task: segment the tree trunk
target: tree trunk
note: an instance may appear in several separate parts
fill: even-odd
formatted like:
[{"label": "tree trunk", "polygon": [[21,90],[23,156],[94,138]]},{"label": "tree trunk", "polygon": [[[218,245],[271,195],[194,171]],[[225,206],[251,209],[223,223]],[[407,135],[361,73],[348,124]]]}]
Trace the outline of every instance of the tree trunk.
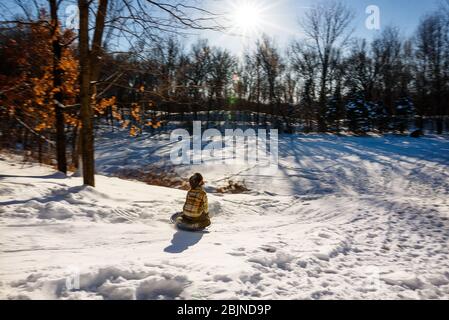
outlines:
[{"label": "tree trunk", "polygon": [[81,147],[83,173],[83,181],[85,185],[95,186],[94,171],[94,152],[93,129],[93,114],[90,102],[90,70],[88,22],[89,10],[89,5],[88,0],[78,0],[79,7],[80,19],[79,42],[80,68],[80,86],[81,122],[82,126],[81,131]]},{"label": "tree trunk", "polygon": [[98,80],[100,71],[100,57],[102,49],[102,38],[104,30],[106,13],[107,12],[108,0],[99,0],[92,43],[92,50],[89,49],[89,5],[92,1],[84,0],[78,0],[78,4],[80,17],[79,44],[80,66],[81,73],[80,80],[81,123],[82,125],[80,138],[81,138],[83,178],[85,185],[95,186],[95,180],[94,175],[95,171],[94,152],[93,109],[91,103],[91,97],[95,95],[96,89],[95,84]]},{"label": "tree trunk", "polygon": [[[59,103],[63,104],[63,95],[61,90],[63,81],[62,76],[62,71],[60,67],[60,63],[62,54],[62,48],[60,43],[58,19],[57,12],[58,8],[56,0],[50,0],[51,19],[53,31],[53,39],[52,43],[53,51],[53,87],[57,90],[54,97]],[[56,146],[56,154],[58,171],[62,172],[66,175],[67,171],[66,145],[64,111],[57,102],[55,106]]]},{"label": "tree trunk", "polygon": [[91,81],[95,84],[98,80],[101,68],[100,60],[103,46],[102,39],[104,31],[107,8],[108,4],[108,0],[99,0],[96,18],[95,26],[95,30],[93,35],[92,46],[89,62],[90,64],[90,77]]},{"label": "tree trunk", "polygon": [[73,136],[72,141],[72,155],[71,159],[72,165],[75,170],[79,168],[79,152],[80,148],[79,143],[79,136],[78,132],[79,130],[78,125],[76,125],[73,127],[73,131],[72,136]]},{"label": "tree trunk", "polygon": [[38,160],[41,165],[42,163],[42,139],[39,137],[37,137],[38,143]]},{"label": "tree trunk", "polygon": [[323,132],[325,132],[327,128],[326,127],[325,115],[326,111],[326,87],[327,83],[328,67],[328,55],[326,52],[322,67],[321,84],[319,98],[318,122],[318,131]]}]

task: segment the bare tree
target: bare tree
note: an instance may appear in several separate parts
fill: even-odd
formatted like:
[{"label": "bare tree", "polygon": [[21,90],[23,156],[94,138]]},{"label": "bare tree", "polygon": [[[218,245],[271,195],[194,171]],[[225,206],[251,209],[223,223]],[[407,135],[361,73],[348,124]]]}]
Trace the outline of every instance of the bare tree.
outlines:
[{"label": "bare tree", "polygon": [[449,26],[445,20],[447,17],[440,13],[434,13],[424,18],[419,25],[415,38],[416,46],[416,81],[417,89],[420,93],[422,113],[438,116],[437,123],[437,131],[440,135],[443,130],[443,124],[441,116],[449,111],[447,108],[447,101],[449,86]]},{"label": "bare tree", "polygon": [[208,84],[209,89],[208,108],[208,119],[209,121],[209,116],[212,106],[214,100],[216,104],[216,108],[220,107],[223,108],[225,104],[225,101],[228,95],[228,86],[231,80],[232,74],[236,68],[236,61],[234,57],[226,50],[214,47],[212,50],[210,64],[210,70]]},{"label": "bare tree", "polygon": [[266,88],[265,92],[267,93],[266,100],[271,108],[271,115],[272,125],[278,127],[278,117],[280,109],[280,97],[277,90],[281,79],[281,76],[285,68],[279,52],[275,45],[274,41],[264,35],[261,40],[256,43],[256,59],[260,64],[262,71],[263,71]]},{"label": "bare tree", "polygon": [[320,65],[320,61],[316,51],[304,42],[295,42],[291,45],[290,54],[292,62],[291,65],[296,75],[297,81],[300,86],[299,89],[299,112],[306,123],[306,131],[312,131],[312,120],[316,117],[315,102],[317,99],[317,92],[316,88],[319,86],[318,75],[318,66]]},{"label": "bare tree", "polygon": [[313,8],[306,12],[304,18],[300,20],[300,24],[306,36],[310,41],[319,58],[320,63],[319,68],[320,74],[319,97],[318,124],[320,131],[325,131],[326,128],[324,116],[328,91],[329,75],[332,71],[332,62],[336,57],[341,49],[345,46],[350,35],[350,25],[354,16],[353,12],[343,3],[334,1],[328,1],[316,4]]},{"label": "bare tree", "polygon": [[257,125],[260,123],[261,102],[262,78],[261,61],[259,56],[251,52],[246,52],[244,56],[244,60],[242,64],[241,80],[243,86],[246,99],[249,103],[255,103],[256,107],[256,111],[257,117],[256,121]]},{"label": "bare tree", "polygon": [[[99,79],[101,64],[101,59],[104,49],[103,35],[106,28],[112,28],[111,34],[124,39],[128,41],[132,50],[137,42],[138,45],[160,38],[160,32],[167,32],[176,33],[178,29],[186,29],[190,28],[199,29],[217,29],[217,25],[207,26],[211,21],[215,21],[211,13],[199,7],[188,5],[181,2],[171,1],[135,0],[99,0],[98,4],[87,0],[77,0],[80,14],[79,47],[81,76],[80,81],[81,123],[82,121],[81,141],[84,184],[95,186],[94,175],[94,148],[93,115],[91,100],[96,94],[96,84]],[[109,4],[116,3],[116,10],[120,11],[120,14],[111,14]],[[88,16],[92,10],[97,12],[92,26],[88,25],[92,21]],[[93,35],[91,42],[89,38],[90,30]]]},{"label": "bare tree", "polygon": [[189,79],[189,90],[190,96],[193,101],[192,107],[193,107],[194,118],[198,120],[197,111],[197,106],[205,102],[206,94],[206,87],[209,75],[210,69],[211,53],[211,49],[209,45],[207,40],[201,39],[192,45],[191,50],[191,55],[189,68],[186,70],[188,71],[187,76]]},{"label": "bare tree", "polygon": [[372,43],[373,57],[377,74],[376,89],[378,92],[377,96],[380,96],[391,114],[394,114],[394,103],[397,96],[398,88],[399,84],[398,80],[402,71],[402,50],[403,42],[400,36],[399,28],[388,26],[382,32]]}]

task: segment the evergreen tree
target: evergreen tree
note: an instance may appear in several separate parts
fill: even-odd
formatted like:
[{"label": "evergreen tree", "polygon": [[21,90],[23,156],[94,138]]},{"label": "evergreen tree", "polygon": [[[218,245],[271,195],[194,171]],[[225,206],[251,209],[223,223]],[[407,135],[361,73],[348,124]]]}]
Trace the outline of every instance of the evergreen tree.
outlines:
[{"label": "evergreen tree", "polygon": [[328,104],[327,105],[325,116],[327,127],[328,125],[328,130],[335,132],[340,132],[340,120],[342,117],[342,99],[339,89],[329,100]]},{"label": "evergreen tree", "polygon": [[366,102],[364,98],[359,94],[358,94],[346,104],[346,117],[348,130],[354,133],[359,134],[364,134],[371,130],[370,112],[372,108],[371,104]]},{"label": "evergreen tree", "polygon": [[382,101],[379,101],[375,103],[371,103],[371,108],[370,117],[372,120],[372,124],[374,129],[375,129],[380,133],[387,132],[390,128],[390,122],[391,118],[386,107],[385,106]]},{"label": "evergreen tree", "polygon": [[398,131],[402,134],[407,129],[410,121],[413,117],[415,113],[414,105],[410,98],[404,97],[395,102],[395,113],[393,117],[392,124],[392,128],[394,131]]}]

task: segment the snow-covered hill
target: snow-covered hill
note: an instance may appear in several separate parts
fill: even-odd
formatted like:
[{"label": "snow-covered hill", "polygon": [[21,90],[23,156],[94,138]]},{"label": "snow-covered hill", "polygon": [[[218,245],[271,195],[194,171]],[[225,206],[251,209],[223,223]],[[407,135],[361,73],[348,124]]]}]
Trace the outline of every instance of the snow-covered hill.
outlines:
[{"label": "snow-covered hill", "polygon": [[[449,298],[449,139],[433,137],[418,139],[391,136],[370,138],[319,136],[283,136],[279,143],[280,166],[278,171],[266,176],[260,168],[243,164],[231,166],[204,164],[196,167],[186,166],[176,168],[179,175],[186,176],[194,171],[203,172],[210,186],[218,187],[227,179],[244,180],[250,191],[240,194],[209,194],[212,223],[209,233],[191,233],[175,230],[168,222],[170,215],[182,207],[186,191],[155,186],[111,177],[120,168],[165,163],[170,148],[167,139],[111,139],[106,136],[98,140],[97,149],[98,169],[97,188],[81,187],[81,178],[64,176],[47,167],[21,162],[21,158],[3,154],[0,159],[0,298],[23,299],[137,299],[243,299],[337,299],[342,298],[401,299],[418,299]],[[72,290],[79,278],[79,290]]]}]

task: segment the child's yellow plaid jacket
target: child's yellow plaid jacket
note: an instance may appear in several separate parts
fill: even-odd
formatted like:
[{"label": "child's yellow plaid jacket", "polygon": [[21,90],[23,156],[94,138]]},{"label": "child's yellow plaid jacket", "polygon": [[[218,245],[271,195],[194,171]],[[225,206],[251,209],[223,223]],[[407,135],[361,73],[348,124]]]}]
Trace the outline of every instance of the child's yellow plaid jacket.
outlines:
[{"label": "child's yellow plaid jacket", "polygon": [[208,213],[208,202],[207,195],[203,188],[200,186],[189,190],[187,194],[186,201],[183,208],[183,213],[184,215],[192,218],[196,218],[200,217],[204,213]]}]

